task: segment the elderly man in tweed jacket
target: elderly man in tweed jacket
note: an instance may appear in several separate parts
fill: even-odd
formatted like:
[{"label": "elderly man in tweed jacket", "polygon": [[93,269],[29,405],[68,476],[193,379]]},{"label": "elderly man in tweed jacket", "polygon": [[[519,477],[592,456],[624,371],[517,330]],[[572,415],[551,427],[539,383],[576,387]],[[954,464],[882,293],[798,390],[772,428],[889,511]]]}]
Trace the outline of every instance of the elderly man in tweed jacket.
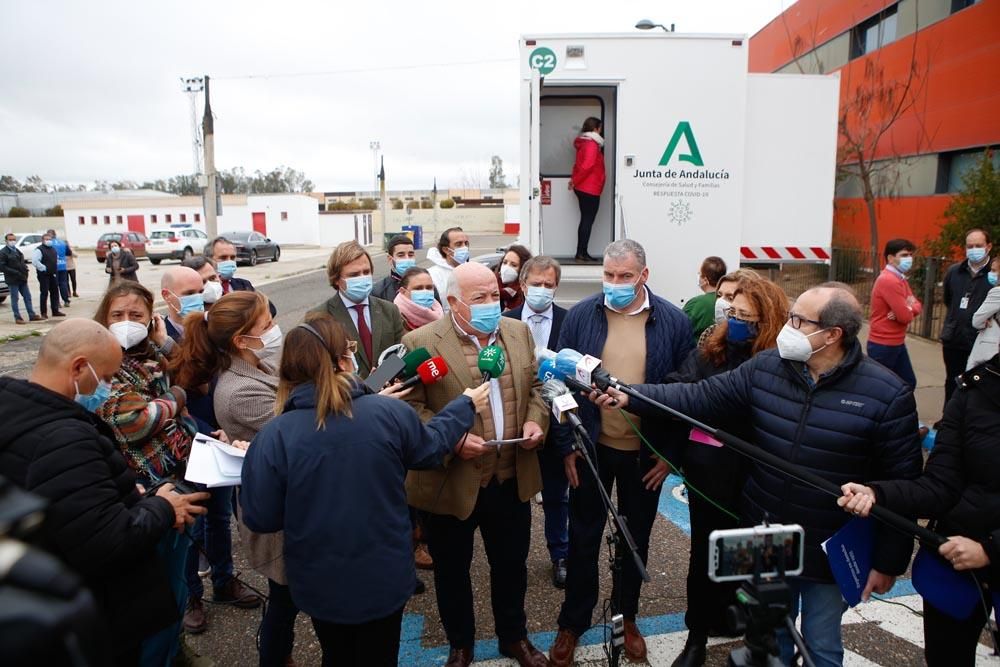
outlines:
[{"label": "elderly man in tweed jacket", "polygon": [[[525,665],[546,665],[546,659],[527,639],[524,599],[527,587],[526,561],[530,539],[530,500],[541,488],[541,476],[536,451],[548,424],[548,413],[540,396],[531,333],[523,322],[500,317],[499,294],[494,274],[481,264],[471,263],[456,267],[451,277],[447,296],[452,312],[445,318],[407,334],[402,340],[408,349],[426,348],[432,356],[442,356],[450,373],[436,384],[417,387],[408,399],[425,421],[466,388],[481,384],[477,363],[479,351],[490,344],[503,348],[507,363],[499,378],[491,380],[491,410],[477,416],[474,427],[466,436],[461,451],[440,470],[411,472],[406,480],[409,503],[423,512],[424,526],[434,565],[438,608],[451,648],[448,665],[467,665],[472,662],[475,633],[470,572],[474,534],[478,526],[490,561],[492,609],[501,653]],[[482,444],[492,439],[528,438],[519,444],[495,447]]]}]

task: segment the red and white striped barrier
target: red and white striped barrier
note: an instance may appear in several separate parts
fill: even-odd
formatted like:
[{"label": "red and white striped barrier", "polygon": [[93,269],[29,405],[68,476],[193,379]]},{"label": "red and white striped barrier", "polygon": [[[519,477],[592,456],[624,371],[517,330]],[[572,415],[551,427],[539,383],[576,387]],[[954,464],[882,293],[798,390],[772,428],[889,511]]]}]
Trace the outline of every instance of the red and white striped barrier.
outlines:
[{"label": "red and white striped barrier", "polygon": [[745,261],[758,261],[762,262],[779,261],[804,261],[813,262],[830,260],[830,248],[819,247],[779,246],[764,246],[760,247],[741,247],[741,258]]}]

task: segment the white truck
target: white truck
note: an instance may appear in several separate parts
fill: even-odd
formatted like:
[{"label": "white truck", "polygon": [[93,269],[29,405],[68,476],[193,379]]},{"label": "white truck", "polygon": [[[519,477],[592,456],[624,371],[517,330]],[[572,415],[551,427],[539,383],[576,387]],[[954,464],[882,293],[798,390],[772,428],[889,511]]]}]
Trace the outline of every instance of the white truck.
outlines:
[{"label": "white truck", "polygon": [[743,35],[592,34],[523,36],[520,43],[521,98],[521,211],[518,241],[533,251],[558,257],[570,279],[600,281],[600,266],[574,264],[579,211],[575,193],[567,188],[575,157],[573,142],[587,116],[602,119],[607,180],[591,235],[589,254],[599,256],[610,240],[632,238],[646,247],[653,291],[677,304],[697,293],[697,272],[704,256],[720,255],[731,269],[745,263],[829,262],[834,199],[839,76],[784,74],[748,74],[748,42]]}]

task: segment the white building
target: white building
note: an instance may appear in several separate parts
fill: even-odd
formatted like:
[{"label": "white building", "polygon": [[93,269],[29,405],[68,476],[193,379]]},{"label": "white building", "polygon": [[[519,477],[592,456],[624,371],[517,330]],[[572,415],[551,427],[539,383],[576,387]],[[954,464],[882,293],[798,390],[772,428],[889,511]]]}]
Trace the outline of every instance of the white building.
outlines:
[{"label": "white building", "polygon": [[[222,195],[222,212],[218,219],[218,231],[254,230],[280,244],[331,245],[355,238],[354,219],[350,216],[323,216],[322,227],[316,198],[301,194],[254,194],[250,195]],[[169,229],[171,224],[188,223],[204,231],[204,215],[201,196],[165,196],[139,199],[110,199],[63,202],[66,237],[70,244],[81,247],[94,247],[101,234],[121,230],[137,231],[147,235],[158,229]]]}]

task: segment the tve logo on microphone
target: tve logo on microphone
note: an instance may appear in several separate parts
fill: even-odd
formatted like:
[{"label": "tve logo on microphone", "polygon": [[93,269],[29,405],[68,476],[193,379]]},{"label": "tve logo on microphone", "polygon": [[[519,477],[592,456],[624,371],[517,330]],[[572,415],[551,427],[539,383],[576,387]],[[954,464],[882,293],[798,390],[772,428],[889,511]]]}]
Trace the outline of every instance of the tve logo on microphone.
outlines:
[{"label": "tve logo on microphone", "polygon": [[436,364],[434,359],[431,359],[425,362],[429,377],[434,378],[440,378],[442,375],[441,371]]}]

